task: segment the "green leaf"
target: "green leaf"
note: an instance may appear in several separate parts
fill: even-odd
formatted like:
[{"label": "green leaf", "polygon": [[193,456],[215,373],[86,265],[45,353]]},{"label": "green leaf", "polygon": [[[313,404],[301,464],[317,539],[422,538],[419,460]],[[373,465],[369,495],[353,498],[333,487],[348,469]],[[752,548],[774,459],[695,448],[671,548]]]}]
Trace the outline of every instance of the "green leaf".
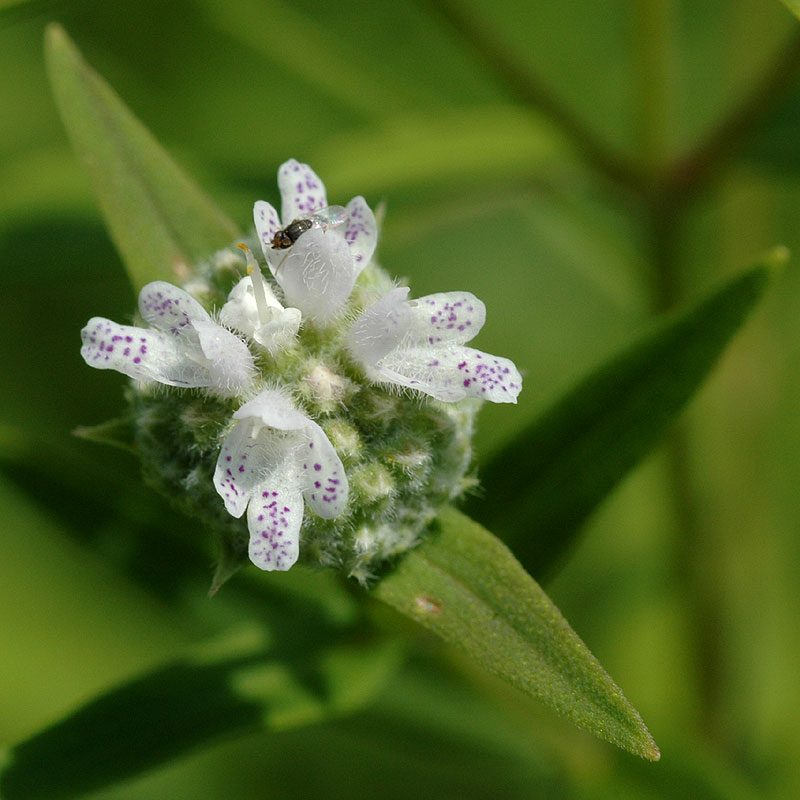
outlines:
[{"label": "green leaf", "polygon": [[800,18],[800,0],[782,0],[783,4],[797,17]]},{"label": "green leaf", "polygon": [[485,668],[542,701],[581,728],[645,758],[657,761],[661,754],[639,716],[536,582],[527,574],[508,549],[489,532],[456,510],[448,509],[439,517],[439,530],[417,548],[408,553],[394,571],[380,581],[372,591],[373,595],[466,651]]},{"label": "green leaf", "polygon": [[238,229],[182,171],[158,144],[149,132],[131,113],[109,86],[85,62],[60,25],[52,25],[47,29],[46,50],[48,73],[65,126],[75,149],[85,164],[113,239],[125,263],[135,289],[152,280],[187,278],[192,265],[232,242],[239,234]]},{"label": "green leaf", "polygon": [[582,381],[543,416],[495,456],[482,473],[483,497],[470,500],[466,513],[484,523],[514,545],[518,558],[532,573],[541,576],[556,563],[573,542],[581,524],[618,482],[650,451],[711,370],[722,351],[765,290],[771,273],[789,257],[785,248],[777,248],[764,257],[763,262],[731,280],[691,308],[671,317]]},{"label": "green leaf", "polygon": [[135,433],[132,421],[128,418],[117,418],[92,426],[80,426],[73,430],[73,435],[83,439],[120,448],[128,452],[135,452]]},{"label": "green leaf", "polygon": [[[396,104],[395,87],[374,78],[371,64],[363,60],[360,52],[354,52],[346,38],[331,37],[325,16],[317,14],[299,4],[279,2],[275,0],[242,0],[233,7],[225,8],[214,2],[202,2],[199,7],[212,23],[235,40],[266,54],[272,62],[276,62],[291,72],[301,85],[306,82],[332,97],[338,105],[369,119]],[[285,91],[291,95],[292,87],[286,87]]]},{"label": "green leaf", "polygon": [[391,187],[452,181],[463,177],[467,164],[470,173],[493,181],[510,175],[515,179],[574,161],[573,150],[564,142],[557,129],[542,115],[521,111],[513,106],[496,103],[477,108],[438,110],[436,114],[414,113],[396,114],[362,131],[329,138],[315,150],[315,160],[326,165],[325,178],[333,185],[356,187],[361,191],[378,195]]},{"label": "green leaf", "polygon": [[27,439],[23,436],[12,452],[0,454],[0,477],[6,480],[59,525],[64,535],[110,560],[116,569],[129,580],[168,604],[178,603],[185,595],[187,585],[193,583],[195,589],[210,580],[209,557],[205,538],[192,537],[184,516],[167,505],[165,501],[142,484],[136,463],[108,453],[100,461],[80,457],[75,451],[55,447],[44,439]]},{"label": "green leaf", "polygon": [[[265,643],[259,630],[246,630],[192,658],[165,666],[104,694],[11,750],[0,778],[0,791],[4,800],[65,800],[115,783],[225,737],[239,736],[264,728],[281,731],[316,723],[332,716],[351,712],[369,701],[399,667],[401,651],[397,641],[325,629],[317,622],[300,617],[284,627],[283,648]],[[311,646],[309,634],[320,639]],[[300,648],[290,638],[304,640]]]}]

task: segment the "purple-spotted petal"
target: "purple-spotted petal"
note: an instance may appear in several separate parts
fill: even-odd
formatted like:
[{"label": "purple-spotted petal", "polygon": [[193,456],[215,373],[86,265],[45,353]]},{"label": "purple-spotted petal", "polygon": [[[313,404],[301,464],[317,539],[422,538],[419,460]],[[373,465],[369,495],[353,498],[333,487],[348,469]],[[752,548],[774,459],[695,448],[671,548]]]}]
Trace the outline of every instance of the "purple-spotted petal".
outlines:
[{"label": "purple-spotted petal", "polygon": [[186,358],[184,343],[169,334],[137,327],[120,325],[104,318],[95,317],[91,319],[81,333],[83,343],[81,354],[88,365],[100,369],[113,369],[138,380],[149,380],[182,387],[205,387],[211,384],[208,371],[202,365]]},{"label": "purple-spotted petal", "polygon": [[234,413],[233,417],[240,420],[255,419],[263,425],[285,431],[301,430],[311,423],[309,419],[294,407],[291,401],[276,390],[264,390],[254,398],[243,405]]},{"label": "purple-spotted petal", "polygon": [[409,302],[412,318],[411,334],[416,344],[434,346],[441,344],[463,344],[473,338],[481,329],[485,321],[486,313],[484,303],[469,292],[449,292],[428,295]]},{"label": "purple-spotted petal", "polygon": [[316,514],[326,519],[334,518],[343,512],[347,502],[349,484],[341,461],[334,448],[319,425],[309,420],[307,428],[309,439],[299,452],[298,470],[303,476],[304,489],[303,493],[307,504]]},{"label": "purple-spotted petal", "polygon": [[352,256],[357,268],[357,275],[368,264],[374,253],[377,241],[377,224],[373,213],[362,196],[358,196],[352,199],[346,207],[347,217],[344,227],[343,235],[350,248]]},{"label": "purple-spotted petal", "polygon": [[409,331],[412,321],[411,311],[406,299],[410,290],[407,286],[392,289],[358,317],[351,327],[348,336],[348,347],[352,354],[362,362],[367,369],[397,347]]},{"label": "purple-spotted petal", "polygon": [[139,310],[141,315],[152,327],[175,336],[182,335],[193,338],[191,323],[195,321],[209,321],[210,317],[201,304],[182,289],[164,281],[155,281],[144,286],[139,295]]},{"label": "purple-spotted petal", "polygon": [[223,500],[228,513],[237,518],[242,516],[252,495],[258,488],[263,479],[262,469],[266,454],[263,443],[253,436],[254,430],[252,422],[248,420],[238,423],[227,436],[221,448],[217,461],[213,482],[217,492]]},{"label": "purple-spotted petal", "polygon": [[262,570],[288,570],[297,560],[299,553],[299,534],[304,512],[302,495],[298,487],[290,482],[279,481],[273,484],[268,482],[263,484],[250,502],[247,518],[250,535],[249,550],[250,560]]},{"label": "purple-spotted petal", "polygon": [[378,365],[377,371],[383,380],[423,392],[437,399],[453,403],[466,397],[474,397],[493,402],[506,402],[515,403],[522,386],[522,379],[515,365],[507,359],[462,346],[436,347],[422,347],[399,349],[386,356]]},{"label": "purple-spotted petal", "polygon": [[326,192],[324,184],[309,166],[291,159],[279,167],[278,176],[278,184],[282,199],[281,218],[284,226],[289,224],[296,219],[306,219],[316,210],[323,208],[328,205]]},{"label": "purple-spotted petal", "polygon": [[272,205],[264,201],[257,201],[254,206],[254,220],[257,233],[264,255],[268,258],[270,254],[274,252],[272,248],[272,241],[275,234],[281,227],[280,220],[277,212]]},{"label": "purple-spotted petal", "polygon": [[210,385],[214,386],[217,394],[230,397],[242,394],[252,383],[255,367],[251,353],[245,344],[240,338],[209,319],[196,321],[191,324],[197,333],[201,350],[208,362]]},{"label": "purple-spotted petal", "polygon": [[284,292],[287,305],[300,309],[304,318],[321,323],[328,322],[342,310],[353,288],[357,272],[350,250],[343,238],[332,231],[317,229],[306,231],[289,250],[283,251],[273,251],[277,256],[271,258],[270,265],[277,280]]}]

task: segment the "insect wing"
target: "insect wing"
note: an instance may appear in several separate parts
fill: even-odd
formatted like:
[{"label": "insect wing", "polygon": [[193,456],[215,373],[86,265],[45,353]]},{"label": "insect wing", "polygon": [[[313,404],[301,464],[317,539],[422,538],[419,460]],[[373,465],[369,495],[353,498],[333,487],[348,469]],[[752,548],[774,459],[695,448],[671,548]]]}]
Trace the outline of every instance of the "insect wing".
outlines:
[{"label": "insect wing", "polygon": [[348,217],[348,213],[346,208],[341,206],[328,206],[314,212],[310,217],[313,227],[325,230],[338,226],[344,223]]}]

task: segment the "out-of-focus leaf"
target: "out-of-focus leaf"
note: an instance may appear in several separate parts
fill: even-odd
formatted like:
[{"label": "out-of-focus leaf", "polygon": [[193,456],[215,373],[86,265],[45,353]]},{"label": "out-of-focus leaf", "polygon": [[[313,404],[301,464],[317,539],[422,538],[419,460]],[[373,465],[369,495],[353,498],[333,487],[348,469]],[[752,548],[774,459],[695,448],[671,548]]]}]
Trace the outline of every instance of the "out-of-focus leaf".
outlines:
[{"label": "out-of-focus leaf", "polygon": [[524,570],[509,550],[483,527],[451,508],[439,517],[439,531],[405,556],[396,569],[374,586],[373,595],[471,654],[482,666],[553,708],[579,727],[647,759],[657,760],[660,754],[643,721],[535,581]]},{"label": "out-of-focus leaf", "polygon": [[629,760],[625,765],[624,773],[617,780],[614,787],[615,793],[606,792],[599,795],[605,800],[615,796],[649,800],[677,800],[690,797],[694,800],[763,800],[767,797],[782,797],[782,793],[768,790],[763,782],[748,774],[747,768],[735,756],[716,752],[699,739],[682,731],[676,739],[662,742],[665,753],[670,753],[656,769],[648,769],[649,765]]},{"label": "out-of-focus leaf", "polygon": [[[211,584],[213,557],[209,554],[210,536],[141,482],[136,463],[121,452],[103,451],[101,460],[77,457],[74,452],[26,436],[24,432],[12,426],[0,427],[0,475],[57,524],[64,535],[111,562],[125,578],[169,606],[188,607],[205,619],[209,610],[204,591]],[[312,618],[323,616],[339,625],[352,626],[359,616],[359,605],[335,572],[294,568],[289,581],[283,573],[263,573],[257,570],[242,570],[212,605],[217,617],[231,595],[236,598],[230,610],[230,619],[241,620],[241,599],[257,608],[267,604],[272,608],[292,597],[292,602],[314,606],[308,613]]]},{"label": "out-of-focus leaf", "polygon": [[69,216],[89,218],[95,211],[88,193],[82,184],[83,176],[80,165],[72,158],[65,159],[64,146],[35,149],[21,157],[0,162],[0,218],[3,228],[9,229],[13,223],[30,225],[32,221],[50,214],[61,217]]},{"label": "out-of-focus leaf", "polygon": [[463,175],[467,164],[472,175],[517,178],[549,170],[557,163],[563,163],[571,153],[571,149],[557,129],[541,115],[523,111],[510,105],[493,105],[467,109],[442,110],[434,114],[397,114],[357,134],[350,132],[338,138],[330,139],[315,152],[314,162],[326,164],[325,179],[333,185],[345,185],[350,189],[356,187],[365,194],[385,192],[393,186],[425,184],[456,179]]},{"label": "out-of-focus leaf", "polygon": [[800,0],[782,0],[785,6],[796,16],[800,19]]},{"label": "out-of-focus leaf", "polygon": [[69,798],[108,785],[165,761],[209,739],[231,733],[257,729],[261,714],[259,702],[236,693],[232,684],[236,674],[254,663],[252,657],[232,659],[211,665],[176,664],[162,669],[103,696],[13,749],[0,781],[4,797],[20,800],[24,798]]},{"label": "out-of-focus leaf", "polygon": [[109,86],[86,64],[61,27],[53,25],[48,28],[46,46],[48,72],[61,114],[73,145],[87,168],[113,238],[125,262],[133,285],[137,288],[151,280],[187,277],[190,266],[228,244],[239,234],[237,228],[182,171],[131,113]]},{"label": "out-of-focus leaf", "polygon": [[[109,559],[122,575],[169,605],[177,602],[191,580],[197,586],[212,579],[208,549],[209,537],[198,537],[186,523],[186,518],[170,508],[157,496],[142,484],[132,463],[130,472],[120,471],[120,455],[103,452],[103,464],[96,465],[55,447],[46,448],[40,441],[26,441],[25,446],[16,448],[16,452],[0,456],[0,475],[21,491],[39,508],[54,520],[69,537]],[[45,458],[34,456],[39,450],[47,453]]]},{"label": "out-of-focus leaf", "polygon": [[[271,1],[241,0],[234,9],[226,9],[216,3],[202,2],[201,7],[215,25],[246,44],[264,52],[273,60],[294,72],[299,78],[325,91],[340,104],[369,119],[379,114],[388,106],[392,106],[397,102],[392,87],[375,80],[369,67],[358,65],[359,52],[354,52],[351,42],[330,37],[323,19],[305,11],[301,5]],[[291,102],[292,87],[275,86],[273,99],[276,103]],[[269,96],[269,83],[265,81],[267,103]]]},{"label": "out-of-focus leaf", "polygon": [[33,0],[0,0],[0,15],[6,14],[10,12],[17,11],[22,7],[32,4]]},{"label": "out-of-focus leaf", "polygon": [[[5,800],[66,800],[133,776],[221,738],[241,735],[263,728],[279,731],[296,728],[355,710],[367,702],[399,667],[401,649],[396,641],[339,629],[300,613],[267,643],[258,630],[249,630],[229,641],[214,644],[199,656],[166,666],[104,694],[11,750],[0,778],[0,789]],[[300,647],[292,638],[304,640]]]},{"label": "out-of-focus leaf", "polygon": [[581,382],[540,419],[496,455],[482,474],[486,501],[472,499],[466,512],[491,527],[513,544],[522,563],[534,574],[543,575],[571,545],[582,522],[640,459],[648,453],[712,369],[720,354],[761,296],[775,267],[784,263],[788,256],[784,248],[776,248],[758,265],[741,274],[687,310],[667,320]]}]

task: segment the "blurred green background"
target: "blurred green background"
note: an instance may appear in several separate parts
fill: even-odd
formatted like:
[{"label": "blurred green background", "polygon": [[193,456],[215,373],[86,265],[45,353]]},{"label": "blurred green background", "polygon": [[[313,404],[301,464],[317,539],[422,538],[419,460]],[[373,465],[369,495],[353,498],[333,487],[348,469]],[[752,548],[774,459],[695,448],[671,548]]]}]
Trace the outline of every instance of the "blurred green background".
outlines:
[{"label": "blurred green background", "polygon": [[[0,4],[0,280],[4,324],[0,405],[0,605],[0,745],[12,745],[108,687],[178,654],[216,627],[204,580],[172,581],[185,566],[177,542],[206,535],[144,488],[133,458],[71,437],[72,428],[112,418],[122,406],[123,376],[84,368],[77,333],[91,315],[128,320],[136,302],[56,113],[44,73],[41,36],[48,21],[60,21],[92,64],[179,161],[246,230],[255,198],[277,202],[276,168],[290,156],[311,164],[326,182],[332,204],[359,194],[388,208],[378,258],[391,273],[408,278],[416,295],[464,288],[485,300],[489,318],[476,346],[514,359],[527,378],[519,406],[484,408],[477,443],[479,460],[490,455],[583,374],[643,329],[654,314],[688,300],[777,243],[800,253],[800,25],[780,3],[763,0],[644,0],[451,2],[197,0],[110,2],[4,2]],[[647,765],[575,730],[443,647],[423,637],[410,663],[366,711],[324,725],[222,743],[96,796],[105,798],[484,797],[800,797],[798,583],[800,436],[800,276],[792,261],[672,436],[605,504],[547,591],[643,716],[664,753],[661,764]]]}]

